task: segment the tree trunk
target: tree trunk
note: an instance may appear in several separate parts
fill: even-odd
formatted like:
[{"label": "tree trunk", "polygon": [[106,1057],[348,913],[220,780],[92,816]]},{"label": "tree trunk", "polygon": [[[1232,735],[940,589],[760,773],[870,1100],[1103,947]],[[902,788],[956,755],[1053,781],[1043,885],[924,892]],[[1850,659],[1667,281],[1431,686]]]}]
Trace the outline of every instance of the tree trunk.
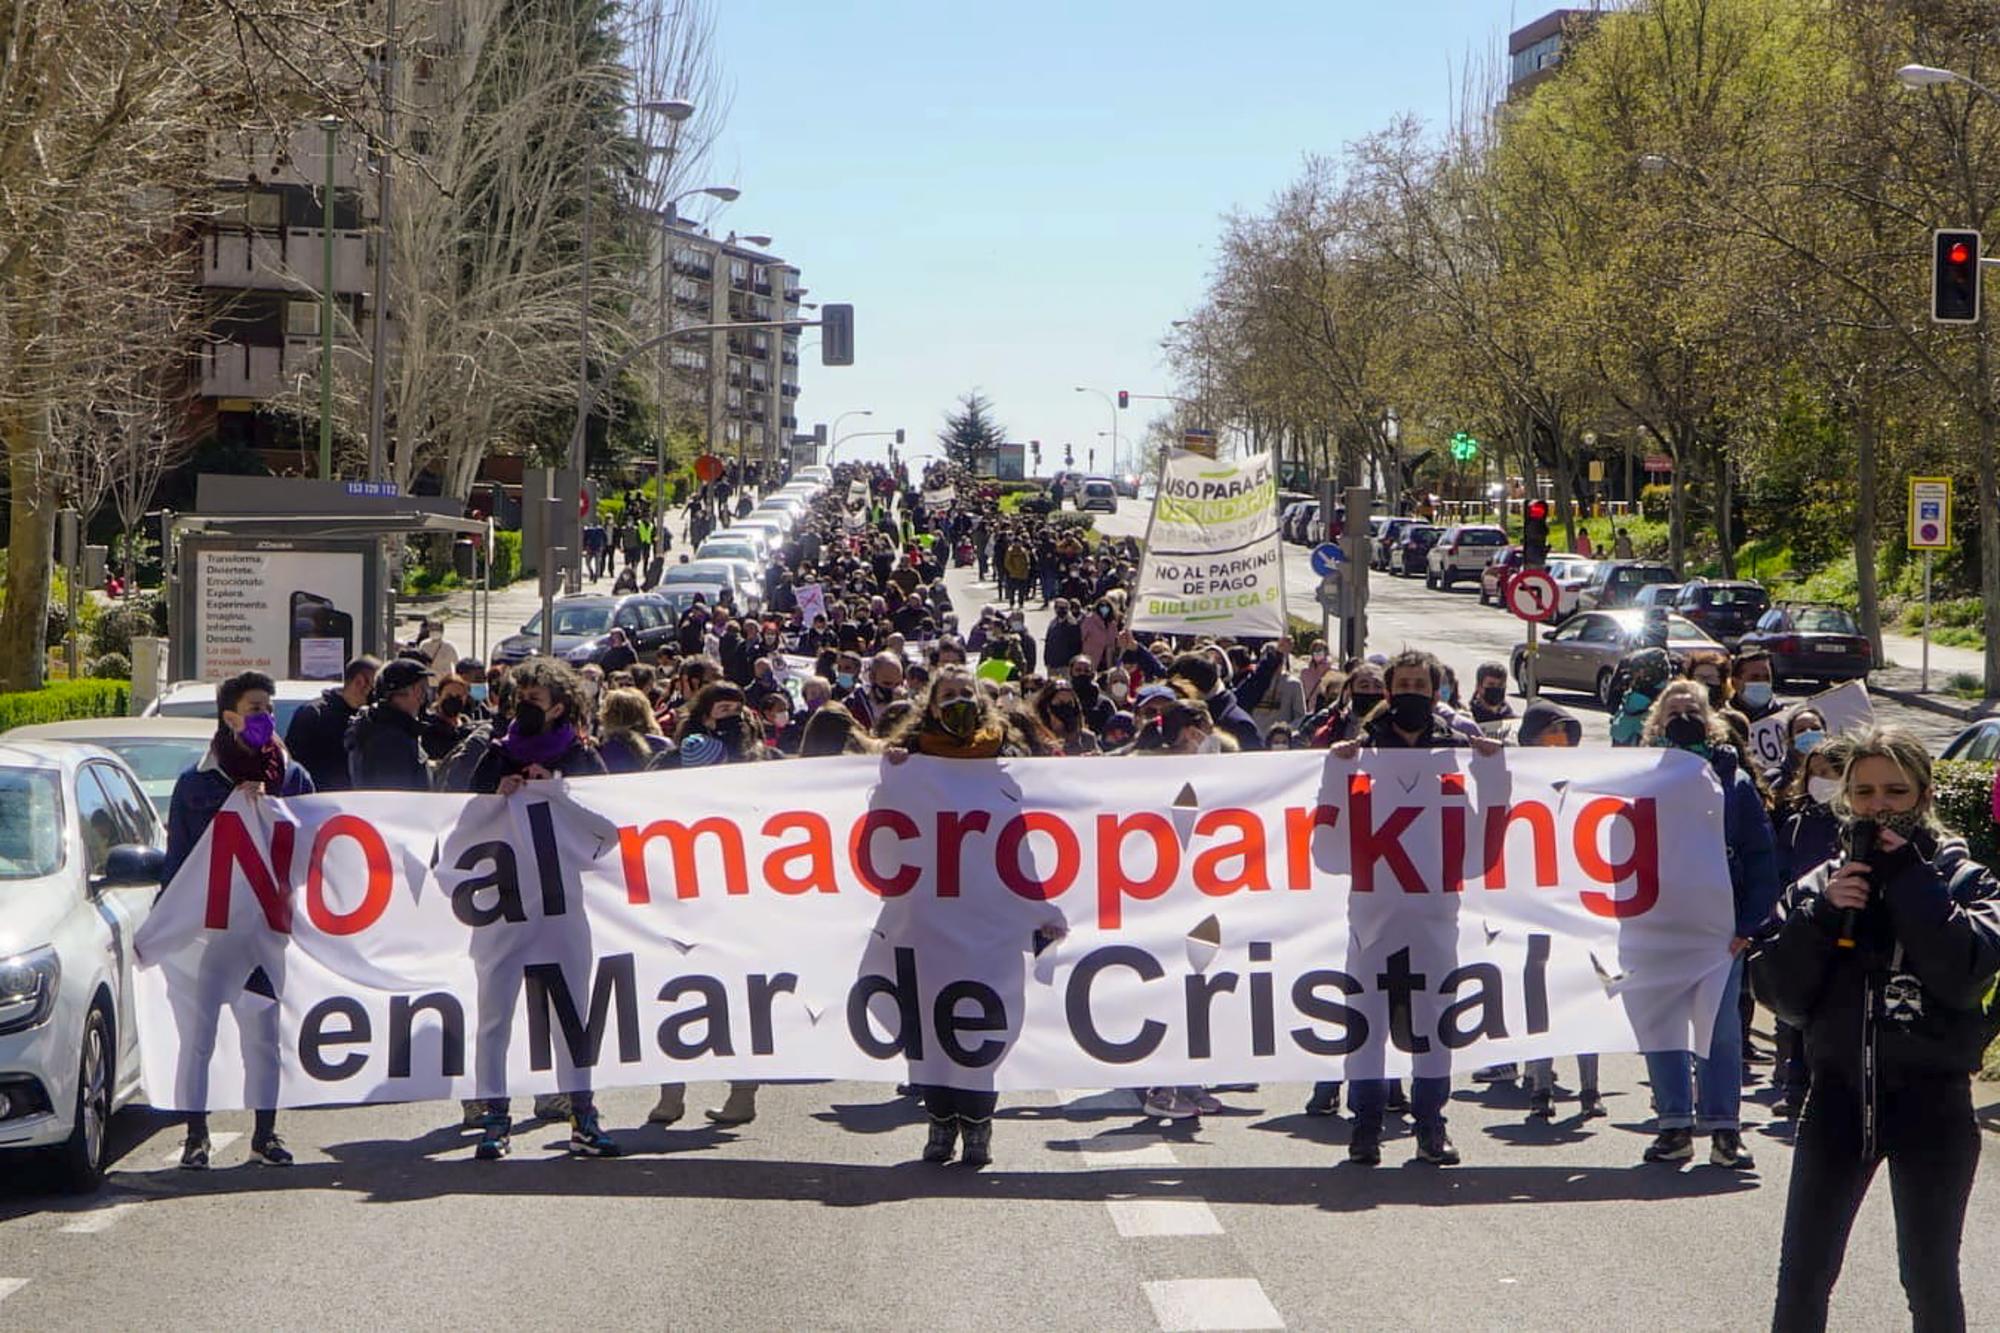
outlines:
[{"label": "tree trunk", "polygon": [[49,425],[46,406],[36,402],[7,407],[0,415],[0,436],[8,461],[11,534],[7,551],[5,600],[0,605],[0,688],[15,691],[40,689],[45,682],[45,656],[52,550],[54,499],[43,478],[41,466]]},{"label": "tree trunk", "polygon": [[1877,417],[1872,394],[1863,393],[1854,420],[1856,434],[1857,497],[1853,546],[1857,572],[1857,591],[1861,631],[1869,641],[1873,660],[1878,667],[1886,662],[1882,639],[1876,560],[1877,488]]},{"label": "tree trunk", "polygon": [[1980,453],[1977,466],[1980,515],[1980,548],[1981,584],[1985,626],[1984,649],[1984,697],[1990,701],[2000,696],[2000,487],[1996,487],[1996,435],[2000,435],[2000,406],[1993,401],[1986,343],[1982,337],[1979,344],[1979,380],[1982,409],[1980,416]]},{"label": "tree trunk", "polygon": [[1677,577],[1681,577],[1686,557],[1686,489],[1684,481],[1685,463],[1688,451],[1680,434],[1677,430],[1672,438],[1669,526],[1669,562]]},{"label": "tree trunk", "polygon": [[1718,447],[1715,452],[1715,478],[1716,510],[1715,517],[1722,577],[1726,579],[1736,579],[1736,562],[1733,526],[1733,483],[1727,447]]}]

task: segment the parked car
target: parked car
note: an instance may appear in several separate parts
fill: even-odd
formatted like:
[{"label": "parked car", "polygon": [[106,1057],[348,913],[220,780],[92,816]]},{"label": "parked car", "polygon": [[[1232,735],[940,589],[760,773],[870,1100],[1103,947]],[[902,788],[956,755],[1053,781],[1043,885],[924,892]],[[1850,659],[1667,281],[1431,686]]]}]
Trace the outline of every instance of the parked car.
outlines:
[{"label": "parked car", "polygon": [[5,733],[4,744],[57,740],[94,744],[111,751],[126,763],[160,816],[165,819],[174,785],[181,773],[199,764],[216,732],[212,687],[209,693],[210,714],[207,718],[150,716],[77,719],[16,727]]},{"label": "parked car", "polygon": [[1558,605],[1552,623],[1560,624],[1576,613],[1582,591],[1594,576],[1597,562],[1590,558],[1572,555],[1552,556],[1548,558],[1546,569],[1556,584],[1558,592]]},{"label": "parked car", "polygon": [[1324,532],[1319,519],[1320,505],[1318,499],[1307,499],[1299,502],[1289,508],[1284,521],[1284,539],[1294,544],[1305,545],[1317,545]]},{"label": "parked car", "polygon": [[1079,513],[1100,510],[1109,513],[1117,513],[1118,497],[1115,487],[1109,480],[1099,477],[1085,479],[1077,495],[1076,508]]},{"label": "parked car", "polygon": [[[15,742],[0,742],[0,1162],[30,1149],[46,1152],[69,1188],[91,1190],[102,1182],[106,1133],[114,1112],[138,1095],[140,1076],[132,986],[132,938],[148,917],[159,890],[165,847],[161,822],[127,766],[107,750],[79,743],[47,740]],[[15,1166],[0,1166],[0,1178],[12,1178]]]},{"label": "parked car", "polygon": [[[650,661],[658,648],[671,640],[674,623],[660,598],[647,592],[620,596],[586,595],[559,598],[552,603],[553,627],[552,654],[576,666],[600,661],[609,645],[608,634],[614,628],[623,629],[640,659]],[[541,652],[542,613],[538,610],[518,633],[501,640],[492,651],[493,660],[511,665]]]},{"label": "parked car", "polygon": [[705,539],[695,552],[695,559],[726,559],[740,562],[751,568],[760,569],[769,561],[766,548],[749,534],[740,532],[719,534]]},{"label": "parked car", "polygon": [[2000,758],[2000,718],[1989,717],[1976,721],[1959,733],[1944,749],[1939,758],[1987,762],[1992,762]]},{"label": "parked car", "polygon": [[813,482],[822,488],[831,484],[833,474],[831,468],[825,465],[811,464],[799,468],[794,475],[796,480]]},{"label": "parked car", "polygon": [[1405,528],[1422,521],[1412,516],[1392,516],[1382,519],[1371,556],[1371,568],[1387,571],[1391,564],[1391,555],[1400,541]]},{"label": "parked car", "polygon": [[1804,680],[1832,683],[1865,679],[1873,666],[1872,648],[1851,613],[1835,605],[1807,602],[1781,602],[1767,610],[1751,631],[1742,636],[1738,649],[1762,648],[1771,655],[1774,679],[1779,684]]},{"label": "parked car", "polygon": [[1116,474],[1112,479],[1117,493],[1120,497],[1135,499],[1139,496],[1141,478],[1135,473]]},{"label": "parked car", "polygon": [[[145,707],[143,716],[205,719],[212,732],[219,723],[216,700],[217,681],[180,681],[168,686]],[[284,735],[295,712],[307,702],[319,698],[326,689],[339,687],[340,681],[316,681],[285,679],[275,681],[273,704],[278,735]]]},{"label": "parked car", "polygon": [[[1590,693],[1607,709],[1613,706],[1609,691],[1618,663],[1630,652],[1643,644],[1648,612],[1628,608],[1614,611],[1581,611],[1542,640],[1538,652],[1536,673],[1539,686]],[[1672,612],[1666,613],[1667,651],[1679,655],[1700,651],[1723,652],[1722,646],[1695,624]],[[1515,682],[1524,686],[1525,643],[1514,648],[1511,665]]]},{"label": "parked car", "polygon": [[1632,604],[1636,608],[1661,607],[1673,607],[1682,585],[1675,583],[1660,583],[1643,586],[1634,596]]},{"label": "parked car", "polygon": [[1730,646],[1755,627],[1771,604],[1763,586],[1753,581],[1694,579],[1683,585],[1673,604],[1678,612]]},{"label": "parked car", "polygon": [[1426,587],[1449,590],[1457,580],[1466,577],[1477,577],[1496,551],[1507,546],[1507,534],[1501,527],[1485,524],[1457,524],[1445,529],[1427,553]]},{"label": "parked car", "polygon": [[[686,588],[709,587],[728,592],[731,603],[738,611],[754,615],[761,610],[761,576],[746,578],[744,574],[745,565],[737,559],[699,557],[687,563],[668,566],[655,592],[663,594]],[[705,594],[712,603],[716,595]]]},{"label": "parked car", "polygon": [[1494,553],[1480,573],[1480,605],[1501,604],[1506,583],[1521,567],[1524,555],[1523,548],[1517,545],[1509,545]]},{"label": "parked car", "polygon": [[1390,574],[1414,577],[1424,574],[1429,554],[1443,533],[1443,529],[1430,524],[1414,524],[1405,529],[1389,570]]},{"label": "parked car", "polygon": [[1670,566],[1659,562],[1628,560],[1601,561],[1590,582],[1583,590],[1579,598],[1579,609],[1592,611],[1617,609],[1631,606],[1638,590],[1650,584],[1676,582],[1676,577]]}]

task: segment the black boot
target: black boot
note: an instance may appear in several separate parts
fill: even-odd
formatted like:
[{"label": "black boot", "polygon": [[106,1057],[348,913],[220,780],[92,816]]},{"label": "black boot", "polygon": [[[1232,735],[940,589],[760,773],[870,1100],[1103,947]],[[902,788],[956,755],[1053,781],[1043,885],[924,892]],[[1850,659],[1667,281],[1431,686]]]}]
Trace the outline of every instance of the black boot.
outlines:
[{"label": "black boot", "polygon": [[976,1120],[960,1116],[959,1123],[963,1131],[964,1142],[961,1160],[963,1164],[976,1169],[991,1163],[990,1149],[992,1133],[992,1124],[990,1118]]},{"label": "black boot", "polygon": [[959,1122],[955,1116],[933,1116],[930,1121],[929,1139],[922,1155],[923,1161],[942,1164],[951,1161],[957,1142]]}]

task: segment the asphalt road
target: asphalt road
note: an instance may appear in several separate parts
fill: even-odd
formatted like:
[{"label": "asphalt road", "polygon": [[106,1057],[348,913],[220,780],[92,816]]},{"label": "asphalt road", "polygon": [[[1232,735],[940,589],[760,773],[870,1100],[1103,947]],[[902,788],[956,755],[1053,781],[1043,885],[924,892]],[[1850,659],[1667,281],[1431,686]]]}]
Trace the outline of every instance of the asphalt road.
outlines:
[{"label": "asphalt road", "polygon": [[[179,1131],[144,1109],[121,1114],[113,1129],[118,1161],[106,1191],[88,1201],[59,1197],[10,1161],[0,1182],[0,1328],[578,1327],[916,1329],[1470,1328],[1751,1329],[1767,1324],[1790,1160],[1788,1123],[1772,1119],[1760,1083],[1744,1109],[1757,1172],[1641,1165],[1649,1107],[1640,1060],[1605,1060],[1610,1119],[1582,1123],[1567,1099],[1552,1125],[1528,1122],[1524,1093],[1460,1082],[1449,1113],[1466,1164],[1444,1171],[1412,1163],[1407,1125],[1394,1129],[1379,1170],[1345,1165],[1346,1121],[1305,1117],[1301,1085],[1226,1094],[1229,1113],[1165,1128],[1138,1118],[1128,1094],[1091,1090],[1007,1097],[998,1118],[994,1166],[980,1173],[921,1165],[919,1111],[884,1084],[770,1086],[752,1125],[645,1127],[651,1090],[612,1090],[600,1098],[625,1160],[569,1161],[555,1125],[521,1130],[511,1160],[476,1164],[453,1103],[286,1113],[282,1126],[300,1162],[286,1171],[244,1164],[247,1114],[216,1115],[217,1170],[197,1176],[173,1168]],[[1377,577],[1376,645],[1424,644],[1462,672],[1513,644],[1512,623],[1462,597]],[[1886,1185],[1879,1179],[1858,1223],[1832,1314],[1838,1329],[1905,1328]],[[1975,1328],[2000,1322],[2000,1188],[1989,1160],[1973,1198],[1962,1264]],[[1990,1158],[2000,1150],[2000,1084],[1976,1091]],[[962,607],[991,597],[954,572]],[[689,1106],[717,1105],[721,1089],[695,1087]],[[1579,702],[1578,713],[1601,735],[1602,715]],[[1144,523],[1131,507],[1104,527]]]}]

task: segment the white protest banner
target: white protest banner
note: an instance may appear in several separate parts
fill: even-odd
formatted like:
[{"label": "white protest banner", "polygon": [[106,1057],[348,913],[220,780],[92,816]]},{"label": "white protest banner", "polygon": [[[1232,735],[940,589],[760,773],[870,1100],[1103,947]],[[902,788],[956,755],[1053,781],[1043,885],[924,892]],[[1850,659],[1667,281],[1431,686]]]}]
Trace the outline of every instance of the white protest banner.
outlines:
[{"label": "white protest banner", "polygon": [[926,509],[941,509],[952,505],[956,498],[955,487],[949,485],[923,491],[923,501]]},{"label": "white protest banner", "polygon": [[823,585],[815,583],[797,585],[795,592],[801,617],[801,623],[807,627],[811,627],[815,620],[827,614],[825,594]]},{"label": "white protest banner", "polygon": [[1240,635],[1277,639],[1287,633],[1282,580],[1283,564],[1276,509],[1276,476],[1271,453],[1263,453],[1226,463],[1185,451],[1169,451],[1149,522],[1129,623],[1132,629]]},{"label": "white protest banner", "polygon": [[1790,745],[1789,728],[1791,719],[1801,708],[1816,711],[1825,719],[1827,735],[1831,736],[1865,727],[1873,721],[1872,702],[1862,681],[1850,681],[1821,693],[1751,724],[1750,747],[1754,759],[1763,768],[1772,768],[1780,763]]},{"label": "white protest banner", "polygon": [[858,757],[533,783],[513,797],[354,792],[284,801],[232,796],[136,937],[136,1003],[145,1082],[155,1106],[181,1109],[476,1097],[696,1079],[859,1078],[971,1087],[1125,1086],[1434,1073],[1575,1051],[1704,1048],[1727,976],[1734,912],[1721,835],[1721,793],[1706,763],[1676,751],[1516,752],[1482,759],[1459,749],[1337,759],[1308,753],[1186,759],[963,761]]}]

